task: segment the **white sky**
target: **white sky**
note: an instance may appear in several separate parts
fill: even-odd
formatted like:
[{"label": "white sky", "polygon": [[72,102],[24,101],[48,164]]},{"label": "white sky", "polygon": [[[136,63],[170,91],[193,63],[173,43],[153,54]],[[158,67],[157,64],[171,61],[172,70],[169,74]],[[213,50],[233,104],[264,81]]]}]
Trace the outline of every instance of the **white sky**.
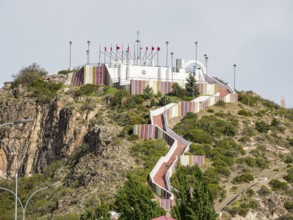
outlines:
[{"label": "white sky", "polygon": [[165,41],[169,40],[169,52],[174,52],[174,58],[194,59],[194,42],[198,41],[198,59],[204,61],[203,54],[207,54],[209,58],[209,74],[220,78],[233,85],[233,63],[237,64],[236,76],[236,89],[241,90],[253,90],[268,99],[280,103],[281,95],[285,97],[288,106],[293,107],[293,72],[291,67],[293,63],[293,0],[287,0],[144,0],[52,0],[48,1],[32,0],[0,0],[0,84],[2,88],[3,82],[12,80],[11,76],[19,71],[22,67],[36,62],[52,73],[69,67],[69,41],[72,41],[72,65],[77,66],[86,63],[87,40],[91,41],[90,52],[91,62],[98,62],[98,51],[99,45],[120,44],[133,44],[136,39],[136,33],[138,29],[142,33],[140,37],[143,44],[161,45],[160,63],[165,65]]}]

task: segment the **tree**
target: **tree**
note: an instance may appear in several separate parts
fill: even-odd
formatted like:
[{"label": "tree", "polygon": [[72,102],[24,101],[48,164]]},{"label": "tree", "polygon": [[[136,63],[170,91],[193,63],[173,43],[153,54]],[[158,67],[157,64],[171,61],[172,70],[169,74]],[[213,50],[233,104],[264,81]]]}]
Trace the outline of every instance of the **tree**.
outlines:
[{"label": "tree", "polygon": [[139,181],[137,177],[133,175],[129,175],[127,180],[124,185],[117,194],[115,203],[116,209],[121,215],[120,220],[139,220],[150,219],[159,216],[164,215],[165,211],[159,207],[155,201],[152,201],[152,193],[148,186]]},{"label": "tree", "polygon": [[19,72],[18,74],[13,75],[14,81],[13,85],[16,86],[20,84],[27,86],[31,85],[32,83],[42,79],[42,77],[48,74],[48,72],[38,64],[37,63],[33,63],[27,67],[23,67]]},{"label": "tree", "polygon": [[153,90],[148,84],[143,91],[143,95],[144,99],[151,99],[153,96],[154,95]]},{"label": "tree", "polygon": [[187,93],[185,89],[181,87],[178,83],[174,83],[172,86],[172,95],[177,96],[181,98],[182,98],[187,95]]},{"label": "tree", "polygon": [[197,87],[196,85],[196,81],[193,75],[190,73],[186,80],[187,80],[187,83],[185,84],[185,88],[188,96],[192,97],[196,97],[199,96],[199,92]]},{"label": "tree", "polygon": [[183,168],[179,166],[176,171],[175,184],[176,189],[174,192],[176,199],[176,205],[173,207],[171,212],[172,216],[178,220],[213,220],[217,218],[217,215],[213,207],[213,199],[208,187],[207,183],[203,176],[203,175],[198,166],[196,166],[194,171],[192,177],[187,178],[187,175],[184,174]]}]

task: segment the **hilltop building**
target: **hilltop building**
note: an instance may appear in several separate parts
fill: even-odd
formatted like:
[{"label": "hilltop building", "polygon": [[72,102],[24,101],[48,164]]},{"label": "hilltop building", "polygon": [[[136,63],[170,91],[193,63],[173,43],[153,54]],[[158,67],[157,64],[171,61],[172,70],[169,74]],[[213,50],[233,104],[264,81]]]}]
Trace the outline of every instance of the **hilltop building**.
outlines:
[{"label": "hilltop building", "polygon": [[91,84],[113,86],[119,89],[126,89],[131,95],[142,94],[144,89],[149,86],[153,89],[154,93],[161,92],[162,94],[166,94],[172,92],[172,84],[177,83],[184,88],[188,75],[193,74],[197,82],[198,88],[200,93],[206,95],[216,95],[223,96],[234,93],[234,89],[230,85],[226,85],[208,75],[206,66],[201,62],[197,60],[192,60],[176,59],[176,64],[173,68],[173,56],[171,68],[170,66],[159,66],[159,54],[160,48],[158,47],[156,52],[154,51],[154,47],[152,47],[150,53],[147,46],[143,56],[142,47],[137,57],[134,52],[133,56],[130,55],[129,46],[125,52],[120,52],[120,47],[116,46],[116,52],[113,52],[110,48],[110,52],[104,51],[99,53],[104,55],[104,62],[96,64],[88,64],[78,67],[76,72],[69,73],[65,82],[67,85],[78,86],[86,84]]}]

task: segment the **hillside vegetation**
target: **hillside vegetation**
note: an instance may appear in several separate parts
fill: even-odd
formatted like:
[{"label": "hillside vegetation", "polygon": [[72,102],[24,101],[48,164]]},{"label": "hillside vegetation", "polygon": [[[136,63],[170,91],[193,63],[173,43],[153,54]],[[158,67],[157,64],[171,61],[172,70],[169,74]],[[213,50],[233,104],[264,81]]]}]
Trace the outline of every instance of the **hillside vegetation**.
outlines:
[{"label": "hillside vegetation", "polygon": [[[60,185],[45,190],[35,195],[28,206],[26,219],[110,219],[108,210],[114,210],[122,214],[120,219],[148,219],[165,214],[155,201],[155,196],[147,182],[149,173],[159,158],[169,152],[165,140],[140,140],[131,132],[134,124],[149,124],[149,110],[173,102],[191,99],[187,91],[194,91],[188,86],[186,90],[177,87],[173,93],[168,95],[154,94],[150,88],[146,89],[142,95],[132,96],[126,92],[110,87],[87,85],[76,87],[65,86],[57,82],[43,80],[46,71],[35,65],[20,71],[11,87],[0,90],[1,121],[16,120],[12,118],[13,106],[17,106],[17,116],[29,111],[34,117],[38,112],[51,106],[60,107],[75,124],[66,126],[58,123],[59,132],[71,128],[75,138],[67,137],[72,148],[67,143],[58,156],[54,157],[47,148],[48,142],[54,142],[58,135],[53,135],[54,130],[46,131],[38,142],[39,150],[45,151],[46,158],[36,158],[37,162],[47,159],[45,167],[36,167],[28,174],[24,172],[29,162],[24,159],[21,163],[19,173],[19,197],[24,202],[33,191],[60,181]],[[264,218],[279,218],[289,216],[293,209],[293,110],[283,108],[251,92],[239,92],[239,103],[229,104],[220,101],[216,105],[197,114],[189,113],[182,119],[178,119],[173,129],[184,138],[193,142],[190,147],[190,154],[205,155],[206,162],[201,175],[196,168],[180,167],[180,173],[187,181],[196,186],[202,183],[193,180],[194,176],[200,176],[207,193],[209,204],[213,204],[216,211],[221,213],[220,218],[224,219],[239,218],[246,215],[250,212]],[[45,128],[20,125],[0,128],[1,148],[7,147],[6,139],[14,141],[8,146],[26,146],[29,141],[29,133]],[[0,219],[11,219],[14,215],[14,195],[5,191],[1,191],[0,204]],[[0,186],[14,191],[14,167],[10,165],[7,169],[7,178],[0,179]],[[18,158],[29,158],[29,152],[17,147],[11,150],[21,154]],[[171,181],[175,187],[179,180],[175,175]],[[217,217],[212,211],[207,210],[207,216]],[[28,110],[24,103],[29,103],[35,108]],[[21,211],[20,205],[18,214],[20,219]],[[45,122],[38,126],[46,126]],[[7,163],[12,164],[12,158]],[[37,74],[33,71],[37,68]]]}]

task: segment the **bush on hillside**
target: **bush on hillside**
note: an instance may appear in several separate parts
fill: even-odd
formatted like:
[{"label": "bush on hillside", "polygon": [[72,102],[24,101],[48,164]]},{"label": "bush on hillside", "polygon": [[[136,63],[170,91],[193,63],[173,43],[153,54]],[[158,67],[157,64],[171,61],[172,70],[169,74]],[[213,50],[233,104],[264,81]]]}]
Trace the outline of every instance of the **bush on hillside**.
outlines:
[{"label": "bush on hillside", "polygon": [[38,101],[48,101],[56,97],[58,90],[60,90],[63,84],[62,83],[46,82],[42,80],[37,80],[33,82],[28,86],[28,91],[31,92],[31,96],[37,98]]},{"label": "bush on hillside", "polygon": [[209,133],[204,130],[200,129],[191,129],[193,130],[189,130],[184,136],[184,138],[193,142],[198,143],[207,144],[211,144],[212,142],[212,137]]},{"label": "bush on hillside", "polygon": [[238,111],[238,115],[247,116],[251,116],[251,113],[243,109],[242,109]]},{"label": "bush on hillside", "polygon": [[25,86],[29,86],[34,82],[42,80],[42,77],[48,74],[48,72],[42,67],[38,64],[36,63],[34,63],[26,67],[23,67],[17,74],[13,75],[14,80],[13,85],[14,86],[21,84]]},{"label": "bush on hillside", "polygon": [[273,188],[271,189],[275,191],[278,190],[287,190],[288,186],[286,182],[282,182],[276,179],[272,179],[269,183],[269,185]]},{"label": "bush on hillside", "polygon": [[258,121],[260,122],[256,122],[255,127],[259,132],[263,133],[267,133],[270,129],[270,125],[263,121]]},{"label": "bush on hillside", "polygon": [[74,95],[78,97],[81,96],[87,96],[96,95],[97,89],[98,91],[99,86],[91,84],[84,84],[86,85],[82,85],[77,91],[75,91]]},{"label": "bush on hillside", "polygon": [[225,107],[226,105],[226,103],[224,101],[220,100],[214,105],[216,106]]},{"label": "bush on hillside", "polygon": [[268,188],[264,185],[262,185],[258,192],[259,195],[264,196],[269,195],[271,192],[269,188]]},{"label": "bush on hillside", "polygon": [[171,95],[172,95],[182,98],[185,96],[187,96],[187,91],[183,88],[177,83],[174,83],[172,86],[172,90],[173,88]]},{"label": "bush on hillside", "polygon": [[248,173],[244,173],[242,174],[241,174],[235,177],[232,182],[237,184],[240,183],[248,183],[252,181],[254,180],[252,179],[254,179],[252,175]]}]

